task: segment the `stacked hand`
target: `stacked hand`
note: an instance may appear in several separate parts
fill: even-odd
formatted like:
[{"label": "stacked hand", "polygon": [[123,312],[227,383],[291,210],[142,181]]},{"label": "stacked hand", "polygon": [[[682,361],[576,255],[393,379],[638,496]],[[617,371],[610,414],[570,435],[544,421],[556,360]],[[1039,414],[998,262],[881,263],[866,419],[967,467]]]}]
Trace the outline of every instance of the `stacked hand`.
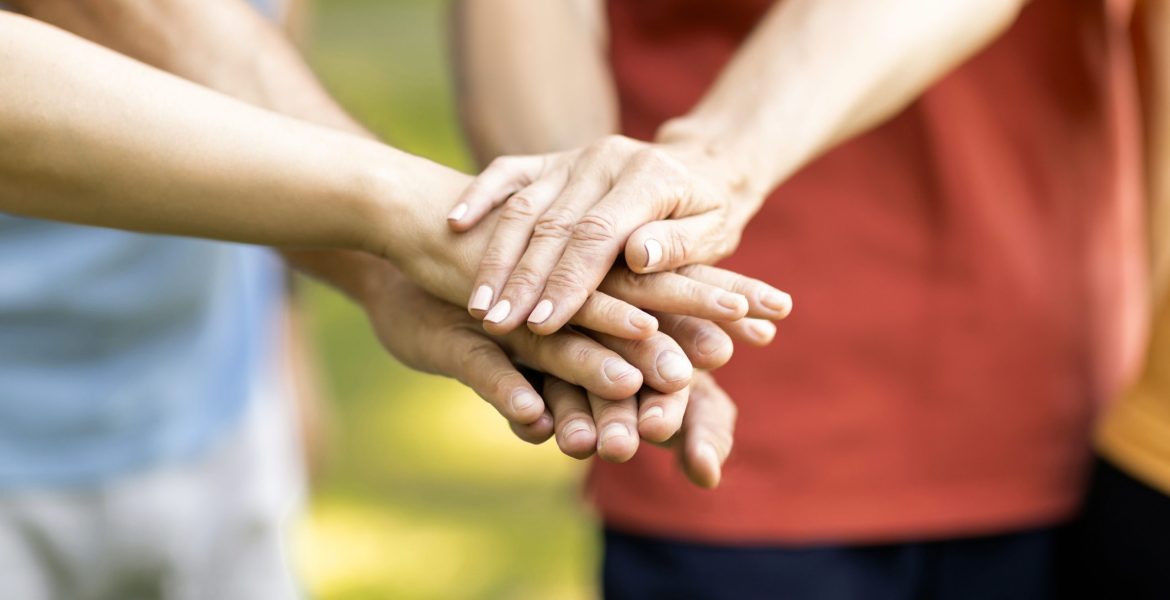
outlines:
[{"label": "stacked hand", "polygon": [[[616,190],[654,181],[657,187],[624,199],[620,212],[606,199],[591,210],[609,210],[622,225],[607,236],[583,235],[575,224],[556,229],[566,235],[557,242],[537,226],[548,212],[557,213],[562,197],[544,197],[542,214],[524,210],[527,221],[516,217],[515,205],[535,206],[516,193],[518,183],[497,179],[496,187],[488,186],[506,160],[487,170],[462,196],[464,218],[452,220],[452,228],[467,232],[452,236],[419,236],[425,251],[392,258],[433,297],[399,278],[365,304],[386,347],[411,367],[458,377],[497,409],[520,438],[537,444],[555,435],[562,452],[581,459],[596,453],[603,459],[621,462],[634,456],[641,439],[675,448],[689,477],[698,485],[714,486],[730,447],[735,408],[709,375],[693,369],[716,369],[731,357],[733,340],[754,345],[769,344],[777,331],[771,321],[784,318],[792,308],[789,296],[759,281],[713,267],[685,263],[714,260],[728,252],[728,242],[711,243],[695,248],[687,236],[723,231],[735,205],[710,200],[725,197],[693,182],[704,180],[681,168],[662,173],[658,159],[644,159],[640,147],[625,155],[647,170],[628,165],[615,175],[597,176]],[[557,308],[557,318],[529,318],[531,331],[516,328],[531,303],[556,280],[573,299]],[[526,248],[525,260],[542,252],[553,257],[534,259],[546,265],[575,263],[570,251],[588,259],[588,268],[561,279],[526,271],[514,264]],[[583,151],[556,156],[565,170],[600,160],[597,152]],[[555,174],[553,158],[538,159],[541,169],[516,175],[535,184]],[[656,253],[650,266],[636,248],[653,248],[655,239],[669,240],[670,252]],[[517,277],[536,292],[514,296],[512,288],[495,282]],[[604,142],[604,148],[626,149],[640,143],[621,138]],[[471,315],[446,304],[470,297]],[[640,274],[614,259],[625,244],[627,260]],[[540,372],[534,387],[521,371],[522,367]],[[498,197],[510,198],[502,210],[490,212]],[[638,245],[629,240],[633,229],[645,238]],[[659,218],[681,217],[672,221],[645,223]]]}]

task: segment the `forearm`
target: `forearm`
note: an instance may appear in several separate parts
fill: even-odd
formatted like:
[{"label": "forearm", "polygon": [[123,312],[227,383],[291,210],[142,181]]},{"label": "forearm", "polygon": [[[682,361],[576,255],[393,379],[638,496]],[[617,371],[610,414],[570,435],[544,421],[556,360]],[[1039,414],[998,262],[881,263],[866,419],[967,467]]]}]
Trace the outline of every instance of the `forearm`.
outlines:
[{"label": "forearm", "polygon": [[403,178],[442,168],[366,140],[264,111],[154,70],[33,20],[0,14],[0,64],[8,87],[0,102],[0,210],[22,215],[151,232],[188,235],[282,246],[321,246],[391,251],[393,234],[370,240],[371,229],[399,230],[404,243],[414,233],[409,213],[417,210],[421,184]]},{"label": "forearm", "polygon": [[617,105],[611,74],[606,63],[604,15],[600,0],[459,0],[455,7],[456,43],[455,54],[460,110],[472,149],[482,164],[499,155],[540,153],[580,146],[617,131]]},{"label": "forearm", "polygon": [[1025,0],[899,0],[884,2],[865,0],[788,0],[773,7],[692,113],[669,122],[659,130],[659,142],[693,144],[722,159],[761,200],[765,193],[820,153],[893,115],[920,94],[924,89],[1001,33],[1012,21]]}]

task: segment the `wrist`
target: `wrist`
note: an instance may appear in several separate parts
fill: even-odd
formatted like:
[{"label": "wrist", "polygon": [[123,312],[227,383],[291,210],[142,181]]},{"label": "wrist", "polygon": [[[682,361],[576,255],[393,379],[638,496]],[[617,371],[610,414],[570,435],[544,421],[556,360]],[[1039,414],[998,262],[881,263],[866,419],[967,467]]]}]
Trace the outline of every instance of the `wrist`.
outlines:
[{"label": "wrist", "polygon": [[446,223],[446,210],[471,181],[469,176],[438,164],[382,145],[380,151],[365,161],[363,172],[356,185],[361,215],[359,248],[366,252],[389,260],[406,276],[429,292],[448,301],[463,302],[470,288],[474,268],[473,253],[469,249],[470,235],[452,233]]},{"label": "wrist", "polygon": [[692,163],[699,163],[707,173],[733,201],[730,212],[734,214],[754,215],[775,185],[767,170],[750,159],[750,153],[742,151],[741,146],[720,133],[723,128],[701,119],[687,116],[670,120],[663,124],[656,134],[654,142],[683,156],[693,157]]}]

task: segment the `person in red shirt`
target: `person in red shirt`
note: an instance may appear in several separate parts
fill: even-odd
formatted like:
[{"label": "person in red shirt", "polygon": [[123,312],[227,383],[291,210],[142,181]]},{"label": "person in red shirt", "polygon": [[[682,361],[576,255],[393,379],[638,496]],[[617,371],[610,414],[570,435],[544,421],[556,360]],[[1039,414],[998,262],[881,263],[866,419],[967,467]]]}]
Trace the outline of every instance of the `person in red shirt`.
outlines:
[{"label": "person in red shirt", "polygon": [[[558,330],[618,257],[639,273],[716,261],[791,291],[797,307],[771,348],[742,348],[716,379],[740,408],[734,455],[730,438],[696,450],[726,460],[719,490],[700,490],[674,470],[670,454],[647,447],[626,464],[596,464],[589,485],[606,527],[605,591],[612,598],[1045,598],[1050,592],[1054,529],[1075,511],[1083,484],[1092,415],[1134,366],[1144,327],[1142,306],[1140,124],[1129,24],[1134,5],[1124,0],[968,0],[944,3],[931,0],[643,0],[632,2],[503,0],[460,3],[457,16],[463,116],[478,156],[550,154],[495,160],[451,212],[452,227],[462,232],[498,206],[500,220],[477,277],[469,308],[493,334],[525,326],[542,335]],[[581,411],[582,396],[548,399],[559,428]]]}]

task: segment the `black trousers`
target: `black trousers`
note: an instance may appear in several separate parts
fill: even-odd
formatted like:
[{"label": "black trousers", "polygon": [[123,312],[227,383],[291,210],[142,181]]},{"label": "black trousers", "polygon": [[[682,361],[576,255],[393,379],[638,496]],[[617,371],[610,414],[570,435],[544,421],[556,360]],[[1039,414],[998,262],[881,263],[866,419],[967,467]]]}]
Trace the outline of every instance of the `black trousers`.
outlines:
[{"label": "black trousers", "polygon": [[1130,476],[1105,460],[1099,459],[1096,463],[1085,505],[1080,517],[1062,533],[1058,563],[1060,576],[1060,598],[1079,600],[1170,600],[1170,497]]},{"label": "black trousers", "polygon": [[991,537],[865,546],[779,547],[736,547],[679,542],[625,534],[610,530],[605,533],[604,595],[611,600],[644,599],[748,600],[770,598],[789,600],[1047,600],[1058,597],[1054,595],[1055,530],[1045,529]]}]

